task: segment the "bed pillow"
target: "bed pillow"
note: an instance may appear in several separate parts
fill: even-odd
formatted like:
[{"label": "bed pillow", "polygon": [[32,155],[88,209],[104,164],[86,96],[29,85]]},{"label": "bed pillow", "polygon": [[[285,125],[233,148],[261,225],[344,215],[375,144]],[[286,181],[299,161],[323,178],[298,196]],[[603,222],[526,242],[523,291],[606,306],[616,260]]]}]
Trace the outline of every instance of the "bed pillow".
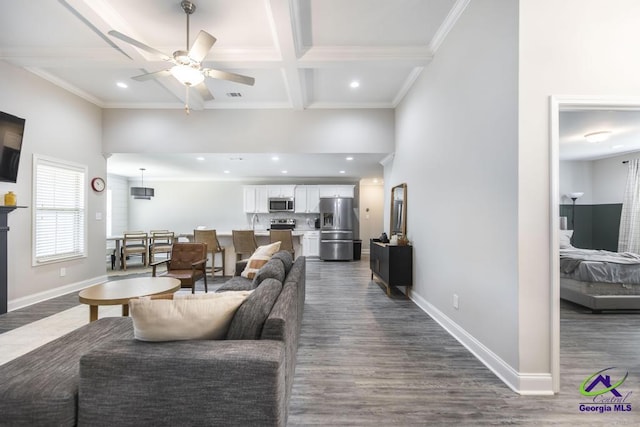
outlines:
[{"label": "bed pillow", "polygon": [[172,299],[153,299],[149,297],[145,297],[129,300],[129,307],[133,322],[135,338],[142,341],[164,341],[216,339],[223,339],[226,335],[230,324],[238,308],[253,291],[229,291],[231,292],[196,295],[182,297],[176,296]]},{"label": "bed pillow", "polygon": [[568,249],[573,247],[571,243],[571,239],[573,232],[573,230],[559,230],[560,232],[559,245],[560,249]]},{"label": "bed pillow", "polygon": [[281,243],[280,241],[271,244],[258,247],[254,253],[250,257],[245,268],[241,274],[241,276],[249,279],[253,279],[260,268],[265,265],[278,250],[279,250]]}]

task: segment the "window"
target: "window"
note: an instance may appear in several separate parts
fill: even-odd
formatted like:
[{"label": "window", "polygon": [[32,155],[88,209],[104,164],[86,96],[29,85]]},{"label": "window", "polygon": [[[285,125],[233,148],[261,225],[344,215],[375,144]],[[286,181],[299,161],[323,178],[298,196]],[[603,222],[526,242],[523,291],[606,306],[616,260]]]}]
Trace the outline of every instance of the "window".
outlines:
[{"label": "window", "polygon": [[34,227],[34,265],[86,256],[86,223],[85,200],[87,167],[64,161],[34,155]]}]

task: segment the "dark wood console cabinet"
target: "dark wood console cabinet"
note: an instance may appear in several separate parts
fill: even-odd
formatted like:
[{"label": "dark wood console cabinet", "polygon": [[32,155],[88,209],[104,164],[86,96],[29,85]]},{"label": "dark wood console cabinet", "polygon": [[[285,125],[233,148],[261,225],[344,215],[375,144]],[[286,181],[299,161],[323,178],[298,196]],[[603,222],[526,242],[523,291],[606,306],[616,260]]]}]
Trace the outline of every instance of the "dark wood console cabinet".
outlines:
[{"label": "dark wood console cabinet", "polygon": [[[407,245],[405,246],[391,245],[381,242],[376,239],[371,239],[370,244],[370,259],[371,279],[374,280],[374,275],[378,277],[386,287],[387,295],[391,296],[391,287],[402,286],[411,287],[413,283],[412,246]],[[407,296],[410,290],[407,289]]]}]

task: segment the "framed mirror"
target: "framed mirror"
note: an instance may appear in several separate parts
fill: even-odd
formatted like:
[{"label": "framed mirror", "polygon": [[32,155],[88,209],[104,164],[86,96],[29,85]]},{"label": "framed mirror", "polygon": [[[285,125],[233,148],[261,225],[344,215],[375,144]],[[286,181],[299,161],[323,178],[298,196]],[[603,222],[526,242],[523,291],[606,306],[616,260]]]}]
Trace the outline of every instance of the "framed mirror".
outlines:
[{"label": "framed mirror", "polygon": [[397,235],[406,236],[406,214],[407,192],[407,186],[405,182],[392,188],[391,193],[391,211],[390,219],[391,217],[390,236]]}]

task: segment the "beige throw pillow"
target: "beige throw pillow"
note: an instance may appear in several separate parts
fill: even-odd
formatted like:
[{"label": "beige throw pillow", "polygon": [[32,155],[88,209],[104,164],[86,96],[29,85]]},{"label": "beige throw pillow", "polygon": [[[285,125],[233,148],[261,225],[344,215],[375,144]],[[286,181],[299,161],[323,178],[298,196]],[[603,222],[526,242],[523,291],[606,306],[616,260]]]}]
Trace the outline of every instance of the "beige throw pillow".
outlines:
[{"label": "beige throw pillow", "polygon": [[230,292],[182,296],[176,295],[173,300],[167,299],[153,299],[149,297],[129,300],[130,314],[133,320],[135,338],[142,341],[164,341],[214,339],[221,339],[225,337],[231,321],[237,309],[252,291],[230,291]]},{"label": "beige throw pillow", "polygon": [[241,276],[249,279],[253,279],[260,268],[267,263],[274,254],[279,250],[281,243],[280,241],[271,244],[258,247],[255,252],[251,256],[247,263],[245,268],[241,274]]}]

